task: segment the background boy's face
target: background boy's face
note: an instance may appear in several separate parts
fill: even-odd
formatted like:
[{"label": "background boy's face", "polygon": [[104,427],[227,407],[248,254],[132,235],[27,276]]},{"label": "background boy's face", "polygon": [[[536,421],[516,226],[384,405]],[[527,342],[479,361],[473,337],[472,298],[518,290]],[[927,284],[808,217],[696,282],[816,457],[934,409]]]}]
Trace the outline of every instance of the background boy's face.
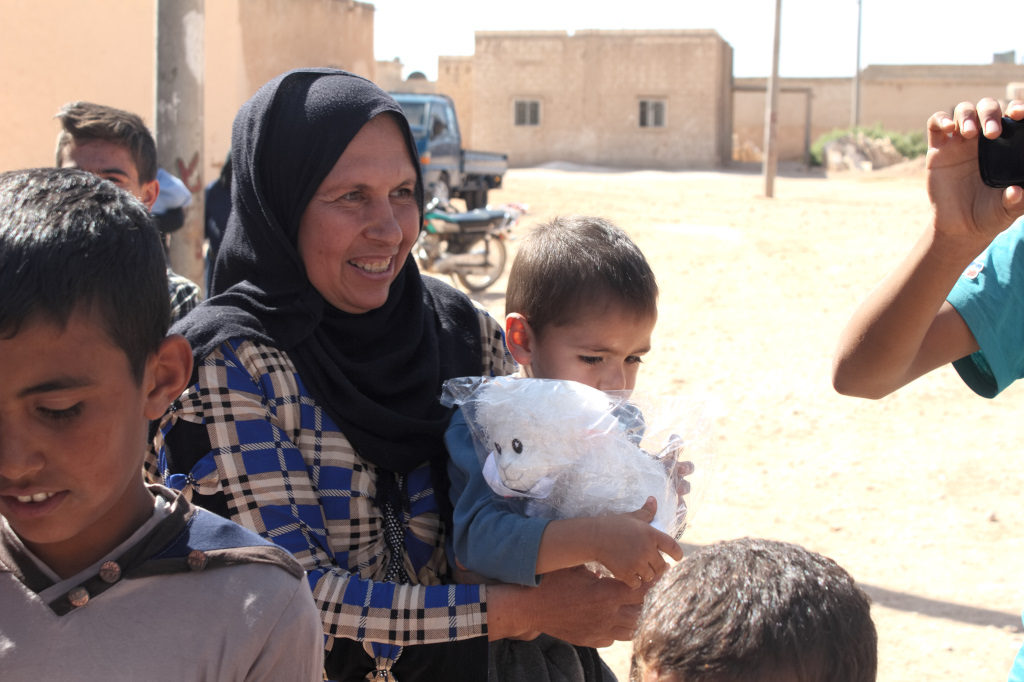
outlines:
[{"label": "background boy's face", "polygon": [[125,146],[106,140],[93,139],[80,141],[73,140],[62,152],[60,168],[76,168],[88,172],[110,181],[135,196],[149,208],[153,206],[159,193],[159,183],[155,180],[145,183],[141,182],[138,170],[130,150]]},{"label": "background boy's face", "polygon": [[73,313],[64,329],[46,319],[29,320],[14,338],[0,338],[0,449],[0,512],[27,546],[62,577],[81,570],[123,541],[153,512],[153,498],[145,488],[140,472],[145,445],[147,414],[158,408],[147,403],[146,386],[152,373],[148,366],[141,385],[133,377],[126,354],[110,340],[97,315],[77,311]]},{"label": "background boy's face", "polygon": [[566,325],[548,326],[539,337],[528,329],[526,344],[516,344],[515,333],[510,334],[510,348],[516,361],[523,365],[527,377],[573,380],[601,390],[630,390],[634,388],[642,356],[649,351],[656,318],[637,315],[618,305],[612,305],[603,310],[585,315]]}]

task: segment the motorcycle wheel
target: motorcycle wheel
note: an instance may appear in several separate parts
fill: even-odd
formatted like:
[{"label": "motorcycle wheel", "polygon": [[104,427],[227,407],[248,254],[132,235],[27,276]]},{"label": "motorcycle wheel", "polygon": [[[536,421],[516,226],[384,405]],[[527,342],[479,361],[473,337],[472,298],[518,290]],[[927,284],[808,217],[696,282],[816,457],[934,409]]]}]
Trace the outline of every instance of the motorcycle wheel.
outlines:
[{"label": "motorcycle wheel", "polygon": [[505,267],[507,256],[507,252],[504,240],[488,234],[484,240],[480,241],[469,253],[478,256],[480,260],[480,265],[459,265],[454,274],[462,285],[471,292],[479,292],[485,290],[500,278]]}]

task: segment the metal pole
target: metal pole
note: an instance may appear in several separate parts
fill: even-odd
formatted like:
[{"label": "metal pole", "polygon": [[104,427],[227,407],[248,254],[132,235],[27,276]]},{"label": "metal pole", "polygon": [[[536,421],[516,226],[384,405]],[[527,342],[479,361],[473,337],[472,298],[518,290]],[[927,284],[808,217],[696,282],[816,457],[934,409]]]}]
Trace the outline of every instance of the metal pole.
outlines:
[{"label": "metal pole", "polygon": [[860,91],[861,37],[862,23],[861,19],[862,13],[862,0],[857,0],[857,33],[856,56],[856,66],[853,81],[853,98],[851,116],[851,129],[859,128],[860,114]]},{"label": "metal pole", "polygon": [[767,90],[764,139],[764,161],[765,197],[772,198],[774,194],[774,183],[778,162],[778,153],[776,144],[778,89],[778,77],[780,42],[780,32],[781,0],[776,0],[772,70]]},{"label": "metal pole", "polygon": [[203,287],[205,279],[203,253],[204,238],[203,115],[204,51],[204,0],[156,0],[156,136],[158,160],[161,166],[181,179],[192,193],[192,202],[185,211],[185,225],[171,236],[170,256],[171,268]]},{"label": "metal pole", "polygon": [[804,142],[804,162],[808,169],[811,165],[811,152],[813,116],[812,108],[813,94],[809,88],[805,93],[805,119]]}]

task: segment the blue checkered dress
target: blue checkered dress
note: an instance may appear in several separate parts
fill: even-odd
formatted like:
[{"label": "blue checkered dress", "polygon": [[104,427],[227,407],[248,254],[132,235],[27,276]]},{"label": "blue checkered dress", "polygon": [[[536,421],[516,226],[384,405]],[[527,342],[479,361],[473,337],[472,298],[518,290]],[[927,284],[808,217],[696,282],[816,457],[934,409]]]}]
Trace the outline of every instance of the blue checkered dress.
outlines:
[{"label": "blue checkered dress", "polygon": [[[237,339],[226,342],[198,365],[198,381],[188,388],[161,419],[146,466],[149,477],[191,495],[225,495],[230,518],[289,550],[306,569],[309,584],[322,613],[328,651],[335,636],[372,644],[377,660],[397,658],[400,646],[449,642],[487,634],[485,586],[448,584],[444,529],[439,519],[429,464],[414,470],[405,477],[410,505],[401,520],[404,538],[404,568],[413,584],[403,585],[383,581],[390,554],[384,537],[382,513],[375,502],[375,474],[372,465],[361,459],[327,413],[311,398],[288,355],[270,346]],[[205,426],[209,450],[195,455],[189,471],[172,471],[165,442],[169,433],[182,422]],[[482,375],[511,374],[515,366],[505,347],[502,329],[484,310],[478,310],[483,342]],[[173,462],[182,461],[175,448]]]}]

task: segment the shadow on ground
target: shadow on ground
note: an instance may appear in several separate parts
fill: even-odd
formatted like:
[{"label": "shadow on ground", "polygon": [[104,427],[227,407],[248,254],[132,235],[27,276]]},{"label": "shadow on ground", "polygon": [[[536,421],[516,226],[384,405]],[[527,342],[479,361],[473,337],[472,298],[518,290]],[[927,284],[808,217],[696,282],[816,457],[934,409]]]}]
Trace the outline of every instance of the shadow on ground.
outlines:
[{"label": "shadow on ground", "polygon": [[[682,173],[703,172],[732,173],[742,175],[761,175],[764,171],[763,164],[759,162],[743,162],[731,161],[721,166],[708,168],[657,169],[640,167],[618,167],[555,161],[529,167],[534,169],[555,170],[570,173],[577,172],[614,174],[655,171],[665,173]],[[828,176],[821,166],[809,166],[803,162],[793,161],[779,162],[776,171],[776,177],[803,178],[824,178]]]},{"label": "shadow on ground", "polygon": [[916,613],[930,617],[945,619],[972,625],[991,626],[1018,633],[1024,632],[1020,615],[943,601],[895,591],[870,585],[861,584],[862,589],[871,597],[873,603],[891,609]]},{"label": "shadow on ground", "polygon": [[[928,617],[937,618],[978,626],[994,626],[1011,632],[1020,633],[1024,632],[1020,615],[1016,614],[964,605],[920,596],[892,590],[862,583],[858,583],[871,599],[873,604],[895,610],[920,614]],[[683,543],[684,551],[688,553],[701,547],[697,545]]]}]

